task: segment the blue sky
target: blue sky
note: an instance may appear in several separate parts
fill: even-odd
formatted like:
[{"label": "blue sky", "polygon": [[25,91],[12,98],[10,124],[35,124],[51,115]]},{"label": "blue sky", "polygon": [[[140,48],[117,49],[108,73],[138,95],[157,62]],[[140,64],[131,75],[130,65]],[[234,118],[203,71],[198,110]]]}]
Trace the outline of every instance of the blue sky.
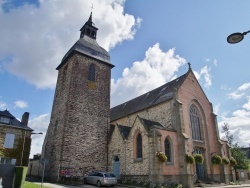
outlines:
[{"label": "blue sky", "polygon": [[31,155],[40,152],[42,143],[49,122],[57,75],[55,68],[59,65],[63,56],[78,39],[80,34],[79,30],[87,20],[91,10],[90,6],[93,2],[93,21],[98,29],[97,38],[98,43],[110,52],[112,63],[116,66],[112,69],[111,104],[113,106],[137,96],[157,87],[185,73],[188,69],[187,61],[191,63],[192,68],[203,89],[213,106],[218,118],[219,129],[225,122],[228,123],[236,141],[242,146],[248,146],[250,142],[249,134],[250,128],[250,91],[249,60],[250,34],[245,36],[244,40],[237,44],[230,44],[225,40],[229,34],[236,32],[242,32],[250,30],[250,25],[246,23],[250,18],[250,1],[246,0],[237,1],[233,0],[216,0],[204,1],[192,0],[188,1],[150,0],[139,1],[135,0],[66,0],[62,1],[56,0],[42,0],[38,1],[30,0],[23,1],[15,0],[0,0],[0,110],[8,109],[15,116],[20,119],[24,112],[30,112],[29,126],[37,132],[43,131],[44,135],[32,135],[32,146]]}]

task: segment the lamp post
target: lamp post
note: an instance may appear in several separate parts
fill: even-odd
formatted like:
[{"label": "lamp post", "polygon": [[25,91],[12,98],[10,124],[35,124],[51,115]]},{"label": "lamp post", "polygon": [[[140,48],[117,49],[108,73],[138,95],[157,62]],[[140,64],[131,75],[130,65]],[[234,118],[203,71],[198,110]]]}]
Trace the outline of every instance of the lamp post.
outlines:
[{"label": "lamp post", "polygon": [[[22,166],[23,156],[24,148],[25,144],[26,132],[26,130],[23,138],[23,144],[22,148],[21,159],[20,166]],[[34,134],[44,134],[41,132],[37,133],[31,133],[31,135]]]},{"label": "lamp post", "polygon": [[248,34],[250,31],[250,30],[242,33],[238,32],[232,34],[227,37],[227,42],[231,44],[234,44],[240,42],[244,39],[244,35]]}]

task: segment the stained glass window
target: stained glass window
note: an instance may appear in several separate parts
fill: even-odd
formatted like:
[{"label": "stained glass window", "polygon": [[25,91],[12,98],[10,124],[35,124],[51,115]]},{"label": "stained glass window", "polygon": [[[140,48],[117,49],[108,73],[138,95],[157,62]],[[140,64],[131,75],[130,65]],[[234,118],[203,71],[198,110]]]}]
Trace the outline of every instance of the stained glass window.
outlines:
[{"label": "stained glass window", "polygon": [[190,118],[192,133],[192,138],[195,140],[203,140],[202,135],[202,121],[198,110],[195,105],[192,105],[190,109]]}]

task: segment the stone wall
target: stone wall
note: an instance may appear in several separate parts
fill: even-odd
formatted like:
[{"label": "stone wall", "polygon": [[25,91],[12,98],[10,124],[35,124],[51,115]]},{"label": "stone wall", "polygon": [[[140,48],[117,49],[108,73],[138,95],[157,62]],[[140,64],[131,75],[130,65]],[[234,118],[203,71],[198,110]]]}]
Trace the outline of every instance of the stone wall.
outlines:
[{"label": "stone wall", "polygon": [[[149,171],[149,159],[148,140],[147,133],[145,129],[141,123],[140,122],[138,118],[136,118],[136,120],[132,129],[127,139],[126,144],[126,153],[125,150],[125,143],[121,136],[117,126],[116,127],[111,138],[111,140],[109,144],[109,160],[110,170],[113,171],[112,160],[113,162],[113,156],[117,155],[120,156],[121,168],[121,174],[124,175],[148,175]],[[136,145],[135,139],[139,132],[142,136],[142,154],[143,158],[141,159],[137,159],[135,154],[135,143]],[[126,173],[125,171],[126,168]]]},{"label": "stone wall", "polygon": [[[48,129],[43,153],[42,155],[50,161],[46,173],[46,177],[49,177],[53,181],[57,180],[58,172],[58,168],[65,169],[69,169],[72,176],[83,175],[92,170],[107,170],[107,134],[109,126],[110,94],[110,71],[111,67],[102,62],[93,59],[79,54],[75,54],[69,58],[67,63],[62,66],[59,71],[52,111],[50,123]],[[94,64],[96,72],[95,82],[89,82],[88,77],[89,65]]]},{"label": "stone wall", "polygon": [[110,123],[114,124],[119,123],[119,124],[131,127],[133,124],[138,114],[141,118],[143,118],[148,119],[152,121],[156,121],[160,123],[164,126],[167,127],[171,125],[172,125],[172,117],[171,100],[164,102],[149,108],[137,112],[133,114],[131,114],[125,117],[115,120]]},{"label": "stone wall", "polygon": [[[1,145],[4,146],[4,142],[6,134],[7,133],[15,134],[14,143],[14,144],[13,148],[7,148],[7,149],[9,152],[5,157],[16,159],[16,163],[17,165],[21,165],[21,157],[23,160],[22,159],[22,164],[26,165],[26,163],[28,164],[29,155],[27,152],[30,152],[30,146],[26,145],[28,144],[27,141],[24,148],[25,150],[26,148],[26,152],[24,151],[23,153],[23,144],[22,146],[25,137],[30,139],[31,133],[30,129],[29,131],[11,126],[11,125],[0,124],[0,137],[3,138]],[[28,148],[29,151],[27,151]]]}]

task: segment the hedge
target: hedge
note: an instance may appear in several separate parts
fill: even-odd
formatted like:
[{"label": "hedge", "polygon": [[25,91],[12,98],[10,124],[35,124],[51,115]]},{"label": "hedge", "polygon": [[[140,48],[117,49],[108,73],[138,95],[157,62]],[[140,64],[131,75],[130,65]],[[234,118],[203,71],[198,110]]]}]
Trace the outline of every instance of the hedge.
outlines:
[{"label": "hedge", "polygon": [[15,185],[14,187],[22,188],[24,181],[25,181],[28,168],[29,167],[22,166],[19,166],[15,167],[15,180],[14,185]]}]

